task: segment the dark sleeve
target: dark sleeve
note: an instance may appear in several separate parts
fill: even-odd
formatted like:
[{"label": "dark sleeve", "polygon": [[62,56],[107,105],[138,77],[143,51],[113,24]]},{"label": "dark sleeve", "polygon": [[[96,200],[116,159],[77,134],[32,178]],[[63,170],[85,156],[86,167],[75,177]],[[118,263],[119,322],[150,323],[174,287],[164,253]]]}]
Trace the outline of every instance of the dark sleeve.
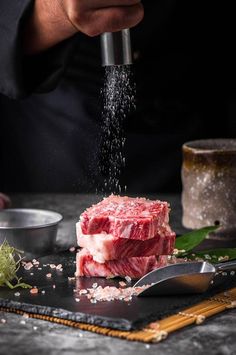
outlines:
[{"label": "dark sleeve", "polygon": [[26,57],[23,53],[22,48],[22,36],[24,20],[30,13],[34,0],[0,0],[0,93],[14,99],[19,98],[23,98],[34,92],[38,93],[49,91],[56,87],[65,68],[68,59],[73,50],[74,44],[76,37],[64,41],[50,49],[38,55]]}]

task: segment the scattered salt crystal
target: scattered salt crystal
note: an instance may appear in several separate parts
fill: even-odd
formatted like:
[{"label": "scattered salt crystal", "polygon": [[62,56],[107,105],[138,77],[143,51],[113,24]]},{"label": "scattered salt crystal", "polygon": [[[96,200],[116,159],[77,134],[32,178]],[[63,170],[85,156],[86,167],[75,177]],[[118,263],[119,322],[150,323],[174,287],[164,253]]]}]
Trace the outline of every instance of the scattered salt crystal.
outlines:
[{"label": "scattered salt crystal", "polygon": [[37,326],[34,326],[33,329],[34,330],[36,331],[38,328]]},{"label": "scattered salt crystal", "polygon": [[97,300],[95,299],[91,299],[90,302],[93,303],[97,303]]},{"label": "scattered salt crystal", "polygon": [[230,257],[226,255],[224,256],[220,256],[218,259],[218,261],[227,261],[229,258]]},{"label": "scattered salt crystal", "polygon": [[69,248],[70,253],[71,252],[74,252],[75,251],[75,247],[73,247]]},{"label": "scattered salt crystal", "polygon": [[80,299],[79,298],[75,298],[76,303],[77,302],[80,302]]},{"label": "scattered salt crystal", "polygon": [[44,294],[45,294],[45,290],[42,290],[41,293]]},{"label": "scattered salt crystal", "polygon": [[25,325],[26,324],[25,320],[21,320],[20,323],[20,324]]},{"label": "scattered salt crystal", "polygon": [[31,294],[38,294],[38,288],[34,287],[36,288],[32,288],[30,291]]},{"label": "scattered salt crystal", "polygon": [[68,277],[68,281],[71,282],[71,281],[75,281],[75,277]]},{"label": "scattered salt crystal", "polygon": [[127,276],[125,276],[126,281],[130,283],[132,281],[131,277]]},{"label": "scattered salt crystal", "polygon": [[146,344],[145,347],[146,349],[150,349],[150,344]]},{"label": "scattered salt crystal", "polygon": [[121,287],[125,287],[126,285],[127,284],[123,281],[120,281],[119,284]]},{"label": "scattered salt crystal", "polygon": [[3,317],[0,321],[0,323],[5,324],[6,323],[6,319],[3,319]]},{"label": "scattered salt crystal", "polygon": [[83,290],[80,290],[79,294],[80,292],[80,295],[87,294],[88,291],[85,289],[81,289]]},{"label": "scattered salt crystal", "polygon": [[35,274],[31,272],[30,275],[33,276]]},{"label": "scattered salt crystal", "polygon": [[33,266],[32,262],[29,262],[24,264],[24,269],[26,270],[30,270]]},{"label": "scattered salt crystal", "polygon": [[231,270],[233,271],[230,271],[230,275],[233,276],[235,275],[235,271]]},{"label": "scattered salt crystal", "polygon": [[222,272],[222,276],[227,276],[227,272]]},{"label": "scattered salt crystal", "polygon": [[42,268],[38,268],[38,270],[42,270]]},{"label": "scattered salt crystal", "polygon": [[83,337],[83,334],[81,333],[79,333],[79,337]]},{"label": "scattered salt crystal", "polygon": [[56,265],[55,264],[51,264],[49,265],[51,269],[55,269],[56,267]]},{"label": "scattered salt crystal", "polygon": [[58,264],[56,267],[57,270],[62,270],[62,264]]},{"label": "scattered salt crystal", "polygon": [[14,293],[15,296],[18,297],[20,296],[20,292],[18,292]]},{"label": "scattered salt crystal", "polygon": [[93,283],[92,287],[93,289],[97,288],[98,284],[97,283]]},{"label": "scattered salt crystal", "polygon": [[52,284],[53,289],[57,288],[56,287],[55,283],[53,286]]},{"label": "scattered salt crystal", "polygon": [[53,274],[50,273],[46,274],[47,279],[48,278],[51,278],[53,276],[51,275]]}]

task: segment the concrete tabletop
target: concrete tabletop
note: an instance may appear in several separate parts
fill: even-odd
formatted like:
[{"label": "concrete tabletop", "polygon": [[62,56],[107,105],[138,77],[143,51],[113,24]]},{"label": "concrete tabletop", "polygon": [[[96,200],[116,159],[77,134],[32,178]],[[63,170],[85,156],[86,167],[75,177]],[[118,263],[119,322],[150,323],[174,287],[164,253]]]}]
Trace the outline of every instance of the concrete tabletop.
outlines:
[{"label": "concrete tabletop", "polygon": [[[129,355],[154,354],[164,355],[173,354],[194,354],[223,355],[236,354],[236,339],[235,335],[236,317],[236,310],[234,309],[223,313],[208,320],[199,326],[189,327],[170,335],[166,340],[161,343],[155,344],[146,344],[117,339],[103,336],[44,321],[22,317],[11,313],[0,312],[0,355],[29,354],[89,354],[93,355],[98,354],[125,354]],[[12,196],[13,207],[38,208],[50,209],[55,210],[63,214],[64,218],[59,229],[56,250],[66,249],[70,246],[75,245],[75,230],[74,226],[80,214],[85,208],[99,200],[100,196],[90,195],[81,195],[59,194],[55,195],[47,194],[43,195],[22,195]],[[179,234],[183,231],[181,224],[181,210],[180,197],[171,195],[159,195],[154,197],[169,201],[172,209],[171,224],[174,230]]]}]

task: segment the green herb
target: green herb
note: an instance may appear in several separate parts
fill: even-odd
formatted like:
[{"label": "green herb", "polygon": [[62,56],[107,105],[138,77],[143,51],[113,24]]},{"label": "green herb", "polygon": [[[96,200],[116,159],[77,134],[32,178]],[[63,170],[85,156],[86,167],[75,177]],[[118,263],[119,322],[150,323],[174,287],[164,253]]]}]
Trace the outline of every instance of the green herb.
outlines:
[{"label": "green herb", "polygon": [[[26,288],[31,288],[31,286],[27,284],[21,282],[22,278],[18,278],[17,273],[20,267],[20,263],[22,259],[21,254],[22,252],[9,245],[7,241],[4,241],[0,246],[0,286],[7,286],[12,289],[19,287]],[[16,281],[14,285],[13,286],[12,281]]]},{"label": "green herb", "polygon": [[175,248],[179,250],[178,255],[177,253],[178,258],[180,256],[186,255],[190,251],[197,246],[206,238],[209,233],[214,231],[220,227],[218,226],[208,226],[210,227],[205,227],[188,233],[181,236],[176,239]]},{"label": "green herb", "polygon": [[200,252],[194,252],[194,254],[189,254],[188,257],[189,259],[193,259],[194,261],[197,257],[198,258],[208,261],[207,260],[212,263],[216,263],[234,259],[236,259],[236,248],[218,248],[220,249],[215,249],[199,251]]}]

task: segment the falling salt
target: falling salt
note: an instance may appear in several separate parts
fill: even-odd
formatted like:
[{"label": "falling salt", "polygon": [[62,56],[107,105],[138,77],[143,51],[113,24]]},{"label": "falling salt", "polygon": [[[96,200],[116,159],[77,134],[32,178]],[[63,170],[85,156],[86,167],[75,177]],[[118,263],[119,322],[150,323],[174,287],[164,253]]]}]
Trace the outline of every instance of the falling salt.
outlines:
[{"label": "falling salt", "polygon": [[109,66],[105,67],[105,77],[104,86],[102,90],[103,107],[102,114],[102,135],[100,153],[100,164],[99,169],[101,174],[104,178],[103,186],[101,188],[101,192],[116,193],[120,193],[126,190],[126,187],[122,187],[120,181],[121,174],[126,162],[125,163],[124,150],[125,142],[124,127],[125,119],[135,110],[135,93],[136,89],[133,77],[132,66],[126,65],[121,65],[117,66]]}]

